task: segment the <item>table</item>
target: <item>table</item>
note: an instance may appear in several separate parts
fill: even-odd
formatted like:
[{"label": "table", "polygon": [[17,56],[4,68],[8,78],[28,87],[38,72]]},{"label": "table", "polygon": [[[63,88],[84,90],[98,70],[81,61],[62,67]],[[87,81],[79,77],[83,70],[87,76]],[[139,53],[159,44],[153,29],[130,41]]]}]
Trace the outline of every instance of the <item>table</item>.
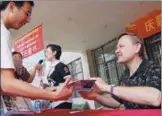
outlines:
[{"label": "table", "polygon": [[78,111],[70,110],[56,109],[52,109],[50,110],[46,110],[39,114],[32,114],[32,116],[161,116],[161,110],[159,109],[151,110],[153,109],[141,110],[90,110]]}]

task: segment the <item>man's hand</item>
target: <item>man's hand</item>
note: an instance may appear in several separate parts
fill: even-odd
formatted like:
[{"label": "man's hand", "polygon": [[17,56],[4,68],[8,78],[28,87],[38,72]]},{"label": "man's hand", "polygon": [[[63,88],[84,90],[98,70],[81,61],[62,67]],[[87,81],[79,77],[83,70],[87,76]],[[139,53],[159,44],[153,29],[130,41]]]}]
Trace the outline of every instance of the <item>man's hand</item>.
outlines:
[{"label": "man's hand", "polygon": [[41,64],[36,64],[35,67],[36,70],[41,70],[42,68]]},{"label": "man's hand", "polygon": [[43,75],[44,77],[44,73],[43,68],[41,64],[36,64],[35,67],[35,71],[38,71],[38,76],[42,77]]},{"label": "man's hand", "polygon": [[93,88],[93,90],[89,92],[85,92],[81,91],[79,93],[81,96],[82,97],[85,99],[92,100],[96,100],[97,94],[95,90]]},{"label": "man's hand", "polygon": [[98,77],[96,78],[90,78],[90,80],[96,80],[95,83],[96,87],[95,91],[101,93],[106,92],[107,93],[108,92],[109,94],[111,86],[112,85],[109,85],[104,81],[100,78]]},{"label": "man's hand", "polygon": [[72,96],[73,88],[72,86],[68,88],[67,85],[69,84],[72,79],[73,78],[67,78],[65,82],[54,92],[54,97],[55,95],[54,100],[66,100],[70,97]]}]

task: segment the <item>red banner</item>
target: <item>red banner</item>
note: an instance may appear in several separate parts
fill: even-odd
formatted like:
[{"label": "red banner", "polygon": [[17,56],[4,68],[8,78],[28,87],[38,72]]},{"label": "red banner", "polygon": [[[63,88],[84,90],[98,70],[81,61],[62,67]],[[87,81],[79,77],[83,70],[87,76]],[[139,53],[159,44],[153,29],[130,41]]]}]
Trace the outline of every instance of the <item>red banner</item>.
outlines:
[{"label": "red banner", "polygon": [[135,33],[142,38],[146,38],[157,33],[161,31],[161,9],[157,9],[152,12],[139,19],[134,22],[130,24],[126,25],[126,31],[128,32]]},{"label": "red banner", "polygon": [[43,37],[42,30],[42,25],[39,25],[39,26],[30,31],[26,34],[21,37],[14,42],[14,49],[22,54],[24,58],[26,58],[44,49]]}]

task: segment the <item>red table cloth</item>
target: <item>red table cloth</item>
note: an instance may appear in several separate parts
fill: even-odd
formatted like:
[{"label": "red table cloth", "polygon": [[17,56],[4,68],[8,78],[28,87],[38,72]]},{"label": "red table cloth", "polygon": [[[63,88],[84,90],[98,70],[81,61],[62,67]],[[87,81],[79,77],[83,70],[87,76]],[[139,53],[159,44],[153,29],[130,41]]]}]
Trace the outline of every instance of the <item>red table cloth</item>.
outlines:
[{"label": "red table cloth", "polygon": [[31,115],[34,116],[161,116],[161,110],[159,109],[151,110],[153,109],[141,110],[90,110],[78,111],[70,110],[56,109],[52,109],[50,110],[46,110],[41,113],[36,113]]}]

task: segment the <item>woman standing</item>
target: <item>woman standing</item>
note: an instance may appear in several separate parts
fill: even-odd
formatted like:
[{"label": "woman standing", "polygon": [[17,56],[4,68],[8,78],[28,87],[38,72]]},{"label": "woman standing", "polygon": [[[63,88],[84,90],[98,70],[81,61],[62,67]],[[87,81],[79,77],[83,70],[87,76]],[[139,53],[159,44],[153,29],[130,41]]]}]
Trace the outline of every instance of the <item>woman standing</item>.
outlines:
[{"label": "woman standing", "polygon": [[[58,45],[52,44],[48,44],[46,48],[45,53],[46,60],[51,62],[51,67],[50,65],[49,71],[47,77],[48,83],[49,81],[49,86],[52,87],[56,87],[56,90],[60,85],[60,84],[64,83],[67,78],[72,78],[72,77],[69,70],[68,66],[63,63],[60,61],[60,57],[62,53],[61,47]],[[73,108],[72,107],[72,101],[70,100],[66,101],[62,101],[54,102],[51,101],[50,106],[52,108],[69,109]]]}]

